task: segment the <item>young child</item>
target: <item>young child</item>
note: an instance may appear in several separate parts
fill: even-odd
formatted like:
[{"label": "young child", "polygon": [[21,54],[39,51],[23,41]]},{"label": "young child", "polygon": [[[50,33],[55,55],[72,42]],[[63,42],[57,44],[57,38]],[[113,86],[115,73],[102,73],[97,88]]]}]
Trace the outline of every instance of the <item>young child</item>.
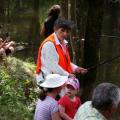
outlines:
[{"label": "young child", "polygon": [[81,102],[80,98],[76,96],[77,93],[80,87],[78,79],[71,77],[73,78],[69,78],[69,79],[66,86],[66,94],[58,101],[59,105],[59,108],[60,114],[63,120],[72,120],[74,117],[75,113],[76,113],[78,108],[81,104]]}]

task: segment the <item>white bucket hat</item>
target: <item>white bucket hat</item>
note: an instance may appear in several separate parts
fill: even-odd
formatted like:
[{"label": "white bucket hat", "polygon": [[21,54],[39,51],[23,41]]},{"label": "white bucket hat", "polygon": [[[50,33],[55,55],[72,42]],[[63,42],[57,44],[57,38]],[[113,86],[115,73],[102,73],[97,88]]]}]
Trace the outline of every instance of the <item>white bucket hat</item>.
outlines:
[{"label": "white bucket hat", "polygon": [[45,81],[41,84],[40,85],[41,87],[48,88],[54,88],[62,86],[63,84],[67,82],[68,78],[68,76],[61,76],[58,74],[50,74],[47,76],[46,77]]}]

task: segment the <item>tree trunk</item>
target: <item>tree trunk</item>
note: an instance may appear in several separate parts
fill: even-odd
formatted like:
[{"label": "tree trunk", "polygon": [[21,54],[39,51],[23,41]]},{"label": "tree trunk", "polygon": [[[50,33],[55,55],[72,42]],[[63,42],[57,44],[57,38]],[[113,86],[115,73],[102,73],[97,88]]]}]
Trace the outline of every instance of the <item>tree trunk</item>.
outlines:
[{"label": "tree trunk", "polygon": [[87,16],[88,6],[86,0],[76,0],[76,22],[77,30],[76,30],[77,32],[75,41],[77,41],[76,54],[76,63],[81,66],[83,66],[84,56],[84,43],[83,39],[85,39],[85,32],[86,26]]},{"label": "tree trunk", "polygon": [[[77,55],[76,57],[76,51],[78,48],[77,44],[77,40],[73,39],[75,38],[76,35],[77,37],[77,29],[76,25],[74,27],[74,29],[72,29],[70,36],[71,49],[72,53],[72,59],[73,63],[77,64],[76,63],[76,59]],[[72,1],[74,0],[67,0],[69,1],[68,6],[69,9],[68,10],[69,15],[68,13],[68,19],[72,20],[74,23],[75,24],[76,24],[76,4],[76,0]]]},{"label": "tree trunk", "polygon": [[4,12],[5,2],[6,1],[2,0],[0,2],[0,22],[4,22],[5,15]]},{"label": "tree trunk", "polygon": [[68,19],[68,0],[62,0],[60,1],[61,9],[61,16],[66,19]]},{"label": "tree trunk", "polygon": [[[109,31],[109,35],[117,36],[118,35],[117,31],[119,31],[119,23],[118,18],[119,14],[118,13],[118,9],[116,8],[111,8],[110,14],[111,14],[109,26],[110,26]],[[109,59],[115,56],[119,55],[119,51],[120,45],[117,39],[115,38],[112,39],[108,38],[107,51],[107,58],[105,59]],[[106,72],[106,77],[104,77],[108,80],[111,80],[112,77],[115,70],[116,70],[116,66],[113,65],[115,64],[110,63],[112,64],[107,65]]]},{"label": "tree trunk", "polygon": [[[86,68],[93,65],[97,64],[99,60],[99,43],[101,32],[102,22],[103,18],[103,14],[104,6],[103,8],[104,2],[104,0],[91,0],[93,1],[88,1],[89,9],[88,8],[87,22],[86,27],[85,40],[84,59],[84,64]],[[95,69],[90,71],[85,75],[85,77],[83,83],[83,89],[84,89],[82,98],[83,98],[84,102],[85,101],[89,98],[90,98],[90,92],[96,79],[97,69]]]},{"label": "tree trunk", "polygon": [[36,45],[40,43],[39,32],[40,34],[40,29],[39,14],[39,3],[40,1],[39,0],[35,0],[33,5],[34,13],[32,18],[31,19],[30,27],[29,31],[30,29],[28,39],[29,41],[27,42],[31,44],[31,55],[34,59],[35,63],[36,61],[37,51],[36,53],[37,49],[36,51]]}]

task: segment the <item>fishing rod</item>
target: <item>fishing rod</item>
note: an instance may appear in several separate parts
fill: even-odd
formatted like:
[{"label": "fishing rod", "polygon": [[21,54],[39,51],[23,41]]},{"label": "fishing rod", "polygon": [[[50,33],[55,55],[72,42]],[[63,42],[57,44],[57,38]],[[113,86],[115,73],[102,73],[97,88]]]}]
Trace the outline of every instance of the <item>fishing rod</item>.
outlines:
[{"label": "fishing rod", "polygon": [[[120,36],[114,36],[103,34],[99,35],[98,36],[111,38],[115,38],[120,39]],[[78,36],[72,36],[73,41],[75,39],[80,39],[80,37]],[[82,39],[81,38],[81,40],[82,40]]]},{"label": "fishing rod", "polygon": [[114,38],[120,39],[120,37],[118,36],[114,36],[103,34],[101,35],[99,35],[103,37]]},{"label": "fishing rod", "polygon": [[120,55],[116,55],[118,56],[113,57],[110,59],[104,61],[92,66],[87,68],[88,72],[89,71],[98,67],[105,64],[112,62],[114,60],[119,58],[120,56]]}]

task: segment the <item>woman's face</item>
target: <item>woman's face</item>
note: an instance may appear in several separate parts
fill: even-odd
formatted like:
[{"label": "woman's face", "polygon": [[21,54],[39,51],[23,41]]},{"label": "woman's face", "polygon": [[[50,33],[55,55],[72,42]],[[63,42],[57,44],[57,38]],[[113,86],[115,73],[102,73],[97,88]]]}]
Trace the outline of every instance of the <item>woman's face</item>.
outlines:
[{"label": "woman's face", "polygon": [[69,32],[70,31],[64,28],[58,28],[55,32],[58,38],[61,42],[68,37]]}]

